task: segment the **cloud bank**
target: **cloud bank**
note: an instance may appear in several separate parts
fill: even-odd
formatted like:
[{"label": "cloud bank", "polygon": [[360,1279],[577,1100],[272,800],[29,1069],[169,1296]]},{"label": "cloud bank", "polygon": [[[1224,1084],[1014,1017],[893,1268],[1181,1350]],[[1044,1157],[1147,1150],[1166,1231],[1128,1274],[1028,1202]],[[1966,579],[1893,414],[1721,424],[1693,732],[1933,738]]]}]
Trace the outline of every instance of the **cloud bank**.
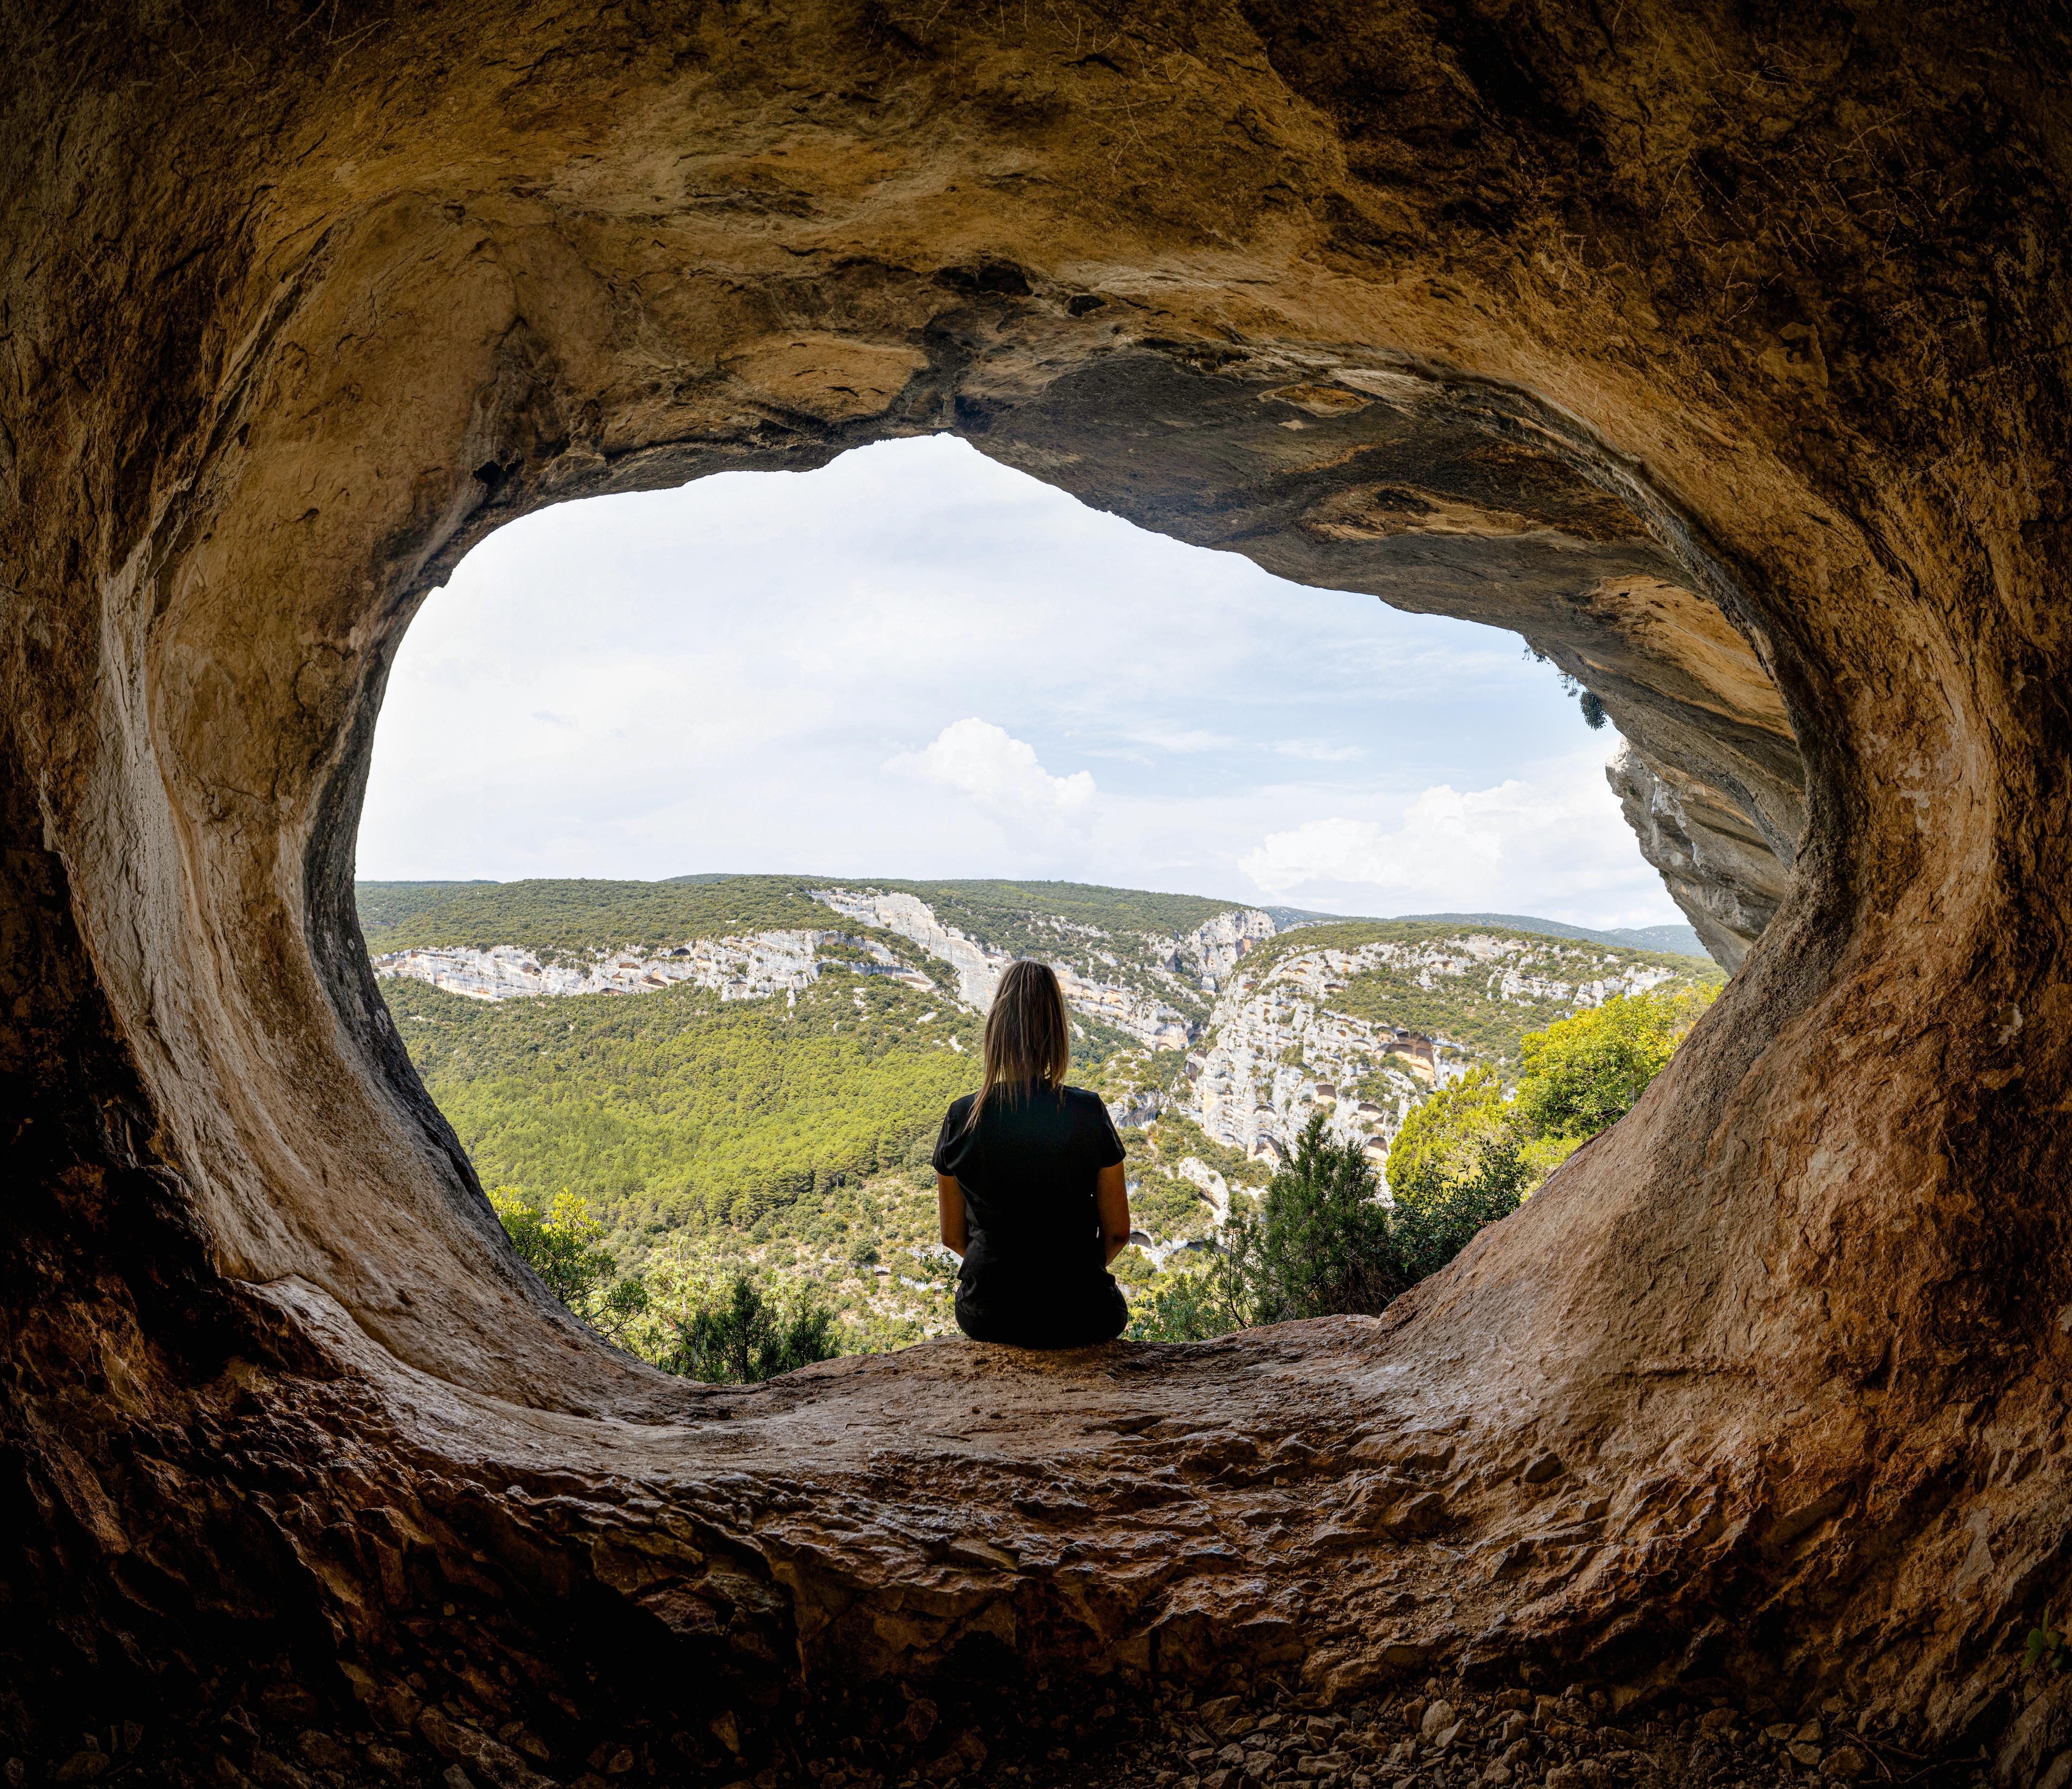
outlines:
[{"label": "cloud bank", "polygon": [[[1462,792],[1443,783],[1427,788],[1406,804],[1394,823],[1335,813],[1268,833],[1240,865],[1255,886],[1273,899],[1334,909],[1351,903],[1382,910],[1543,911],[1550,902],[1568,905],[1614,894],[1630,874],[1628,856],[1638,853],[1595,754],[1588,752],[1556,764],[1532,779],[1509,779],[1490,788]],[[1517,905],[1525,893],[1538,896],[1538,907]]]},{"label": "cloud bank", "polygon": [[1084,770],[1059,778],[1045,771],[1032,746],[980,718],[970,717],[948,726],[922,753],[899,755],[888,762],[887,769],[915,775],[968,797],[1005,820],[1052,824],[1074,816],[1086,809],[1096,794],[1095,779]]}]

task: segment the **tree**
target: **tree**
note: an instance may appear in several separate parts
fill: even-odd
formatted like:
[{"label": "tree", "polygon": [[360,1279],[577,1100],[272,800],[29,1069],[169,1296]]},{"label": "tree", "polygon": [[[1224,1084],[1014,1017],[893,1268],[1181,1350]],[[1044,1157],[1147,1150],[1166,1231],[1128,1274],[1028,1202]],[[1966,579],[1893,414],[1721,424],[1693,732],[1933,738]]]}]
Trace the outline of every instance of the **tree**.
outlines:
[{"label": "tree", "polygon": [[1391,1149],[1386,1166],[1388,1181],[1398,1208],[1437,1197],[1443,1189],[1482,1179],[1490,1153],[1519,1141],[1519,1117],[1507,1099],[1503,1085],[1489,1068],[1478,1067],[1436,1091],[1408,1114]]},{"label": "tree", "polygon": [[1232,1221],[1234,1252],[1244,1264],[1256,1323],[1340,1313],[1380,1311],[1405,1285],[1391,1244],[1388,1211],[1379,1201],[1379,1183],[1359,1142],[1331,1141],[1322,1113],[1314,1116],[1297,1140],[1292,1160],[1270,1182],[1256,1215]]},{"label": "tree", "polygon": [[1563,1155],[1624,1116],[1668,1060],[1716,990],[1695,987],[1679,994],[1649,993],[1614,997],[1523,1038],[1517,1108],[1531,1136],[1564,1145]]},{"label": "tree", "polygon": [[629,1323],[648,1308],[648,1291],[638,1275],[621,1275],[615,1256],[602,1244],[605,1229],[582,1196],[564,1190],[545,1215],[525,1201],[518,1187],[504,1186],[489,1190],[491,1205],[520,1255],[566,1309],[617,1339],[622,1339]]},{"label": "tree", "polygon": [[769,1299],[744,1273],[734,1273],[717,1298],[669,1319],[674,1332],[672,1345],[656,1363],[665,1371],[710,1383],[754,1384],[840,1354],[839,1324],[833,1311],[801,1288],[788,1298]]},{"label": "tree", "polygon": [[1201,1265],[1182,1267],[1156,1288],[1135,1313],[1128,1334],[1132,1339],[1166,1343],[1200,1342],[1252,1326],[1252,1302],[1241,1252],[1222,1249],[1208,1252]]},{"label": "tree", "polygon": [[1462,1170],[1451,1178],[1431,1178],[1398,1195],[1390,1224],[1397,1267],[1406,1284],[1414,1284],[1452,1261],[1483,1227],[1507,1217],[1520,1207],[1540,1174],[1516,1133],[1507,1127],[1479,1137],[1455,1158]]}]

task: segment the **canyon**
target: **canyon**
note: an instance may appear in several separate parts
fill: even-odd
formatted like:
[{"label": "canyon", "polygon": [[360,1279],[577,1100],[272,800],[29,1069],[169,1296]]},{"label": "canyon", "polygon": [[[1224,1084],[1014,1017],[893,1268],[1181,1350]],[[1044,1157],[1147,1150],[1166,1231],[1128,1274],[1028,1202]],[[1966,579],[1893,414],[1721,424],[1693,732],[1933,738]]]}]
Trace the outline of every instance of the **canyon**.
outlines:
[{"label": "canyon", "polygon": [[1353,977],[1383,965],[1408,973],[1421,989],[1473,981],[1483,1000],[1552,1006],[1562,1015],[1619,997],[1694,982],[1689,970],[1617,952],[1465,929],[1459,935],[1417,942],[1373,941],[1347,948],[1286,949],[1256,974],[1240,972],[1210,1016],[1202,1051],[1189,1055],[1187,1088],[1176,1108],[1218,1141],[1278,1166],[1292,1154],[1294,1141],[1314,1113],[1322,1112],[1334,1140],[1357,1142],[1379,1166],[1410,1108],[1429,1090],[1488,1059],[1488,1053],[1440,1032],[1437,1036],[1332,1010]]}]

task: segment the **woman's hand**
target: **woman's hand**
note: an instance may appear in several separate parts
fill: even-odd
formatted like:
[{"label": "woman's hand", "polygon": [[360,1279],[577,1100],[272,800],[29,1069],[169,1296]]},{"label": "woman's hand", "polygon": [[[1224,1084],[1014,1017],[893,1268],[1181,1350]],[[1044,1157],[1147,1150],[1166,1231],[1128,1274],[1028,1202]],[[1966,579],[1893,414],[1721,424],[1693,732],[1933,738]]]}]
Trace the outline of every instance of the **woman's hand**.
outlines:
[{"label": "woman's hand", "polygon": [[961,1259],[967,1249],[968,1240],[968,1216],[961,1190],[954,1177],[938,1174],[939,1218],[941,1241],[944,1246]]},{"label": "woman's hand", "polygon": [[1102,1228],[1104,1252],[1104,1265],[1111,1263],[1130,1240],[1132,1224],[1127,1192],[1125,1165],[1120,1163],[1100,1170],[1096,1186],[1096,1207]]}]

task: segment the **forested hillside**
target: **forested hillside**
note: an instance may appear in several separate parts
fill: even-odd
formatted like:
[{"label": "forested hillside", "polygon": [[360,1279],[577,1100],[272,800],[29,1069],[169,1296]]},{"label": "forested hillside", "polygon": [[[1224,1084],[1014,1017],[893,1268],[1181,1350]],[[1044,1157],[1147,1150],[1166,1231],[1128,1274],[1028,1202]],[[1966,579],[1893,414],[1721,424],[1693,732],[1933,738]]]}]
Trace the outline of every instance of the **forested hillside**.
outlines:
[{"label": "forested hillside", "polygon": [[877,881],[867,885],[912,894],[931,904],[941,919],[980,940],[1013,954],[1031,954],[1054,942],[1063,930],[1091,927],[1114,936],[1145,932],[1178,936],[1246,903],[1060,882],[964,881],[933,882]]},{"label": "forested hillside", "polygon": [[[1418,1032],[1454,1046],[1462,1059],[1506,1071],[1515,1068],[1520,1038],[1576,1010],[1580,990],[1586,1004],[1601,997],[1600,987],[1720,985],[1725,974],[1707,960],[1495,926],[1463,924],[1457,920],[1353,920],[1277,936],[1246,960],[1247,974],[1264,979],[1293,957],[1322,950],[1359,954],[1359,964],[1325,991],[1320,1004],[1326,1011]],[[1494,948],[1471,945],[1470,940],[1486,940]],[[1387,957],[1371,948],[1394,946]]]},{"label": "forested hillside", "polygon": [[729,1001],[691,987],[634,999],[609,996],[487,1003],[396,978],[383,988],[413,1059],[487,1183],[511,1184],[544,1195],[567,1188],[587,1196],[613,1227],[630,1236],[726,1226],[747,1232],[780,1217],[803,1194],[925,1161],[945,1107],[974,1084],[978,1016],[882,979],[846,985],[829,979],[786,1001]]},{"label": "forested hillside", "polygon": [[734,876],[655,882],[574,879],[455,885],[361,883],[356,890],[367,947],[374,955],[416,947],[456,945],[482,949],[514,944],[552,960],[622,948],[657,950],[705,937],[826,925],[829,914],[805,893],[810,878]]}]

